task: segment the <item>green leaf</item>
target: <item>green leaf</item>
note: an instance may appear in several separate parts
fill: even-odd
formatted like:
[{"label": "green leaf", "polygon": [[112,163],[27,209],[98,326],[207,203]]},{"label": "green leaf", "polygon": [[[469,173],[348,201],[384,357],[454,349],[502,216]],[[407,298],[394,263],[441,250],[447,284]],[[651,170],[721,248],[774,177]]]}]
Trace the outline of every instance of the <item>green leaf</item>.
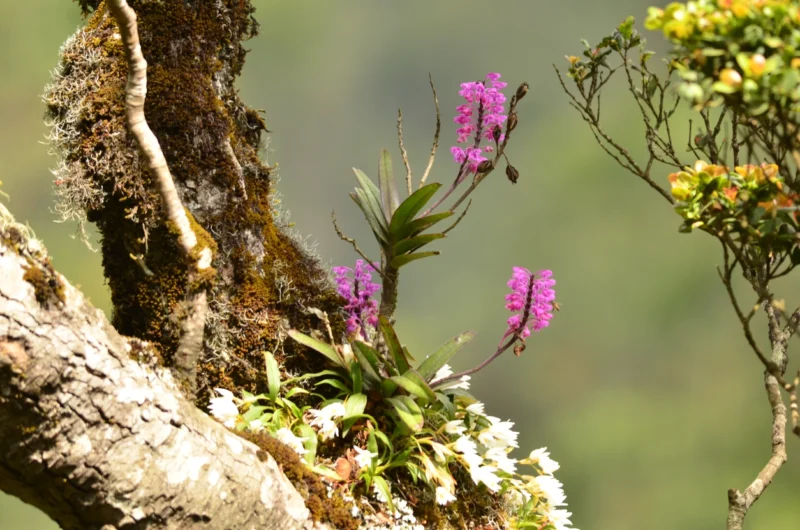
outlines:
[{"label": "green leaf", "polygon": [[242,416],[243,421],[248,423],[262,416],[263,412],[267,408],[263,406],[251,406]]},{"label": "green leaf", "polygon": [[410,394],[423,400],[427,400],[428,397],[424,389],[417,383],[404,375],[397,375],[390,378],[393,381],[400,387],[407,391]]},{"label": "green leaf", "polygon": [[288,335],[296,341],[322,354],[341,367],[346,367],[343,359],[334,347],[326,343],[320,341],[293,329],[288,331]]},{"label": "green leaf", "polygon": [[392,499],[391,491],[388,484],[384,478],[380,476],[374,476],[373,479],[375,483],[375,487],[380,491],[387,500],[387,503],[391,511],[394,512],[395,510]]},{"label": "green leaf", "polygon": [[445,394],[441,392],[436,392],[436,396],[437,400],[442,406],[447,414],[448,421],[455,418],[456,411],[455,406],[450,398]]},{"label": "green leaf", "polygon": [[304,438],[303,445],[307,452],[303,457],[310,466],[313,466],[316,455],[318,443],[317,434],[309,424],[300,423],[297,428],[301,437]]},{"label": "green leaf", "polygon": [[[369,434],[374,434],[375,438],[383,442],[386,447],[392,452],[394,451],[394,448],[388,437],[383,432],[378,429],[371,429]],[[372,452],[377,452],[377,448],[375,451],[369,450]]]},{"label": "green leaf", "polygon": [[427,401],[431,402],[436,400],[435,392],[433,390],[429,385],[426,380],[422,377],[416,369],[412,368],[404,374],[402,374],[413,381],[422,388],[426,395]]},{"label": "green leaf", "polygon": [[318,465],[311,468],[314,472],[325,477],[326,477],[335,482],[341,482],[342,478],[336,471],[326,466]]},{"label": "green leaf", "polygon": [[429,234],[421,235],[402,240],[393,246],[393,251],[395,256],[399,256],[415,250],[435,240],[440,239],[445,237],[446,234],[438,233],[436,234]]},{"label": "green leaf", "polygon": [[363,414],[367,403],[367,396],[360,393],[356,393],[347,397],[344,403],[345,409],[345,414],[343,418],[345,420]]},{"label": "green leaf", "polygon": [[391,260],[391,266],[397,269],[405,265],[414,261],[428,257],[439,255],[441,253],[438,251],[428,251],[411,254],[406,254],[396,257]]},{"label": "green leaf", "polygon": [[367,344],[360,341],[355,341],[353,344],[354,347],[353,352],[358,360],[366,370],[366,372],[378,380],[382,379],[380,372],[379,352]]},{"label": "green leaf", "polygon": [[[380,191],[366,174],[359,169],[353,168],[355,174],[364,195],[365,204],[372,210],[384,233],[388,235],[388,223],[386,214],[381,206],[381,202]],[[359,188],[356,188],[357,193]]]},{"label": "green leaf", "polygon": [[401,345],[394,329],[385,315],[379,316],[379,327],[386,342],[386,344],[393,359],[396,367],[401,375],[410,369],[410,365],[404,353]]},{"label": "green leaf", "polygon": [[386,222],[382,218],[382,212],[378,211],[377,213],[370,205],[365,192],[360,188],[355,188],[355,194],[351,193],[351,197],[359,206],[364,214],[367,221],[379,241],[388,244],[388,237],[381,221]]},{"label": "green leaf", "polygon": [[381,381],[381,391],[384,397],[389,397],[393,395],[396,390],[398,386],[395,382],[388,378]]},{"label": "green leaf", "polygon": [[398,193],[395,181],[394,176],[391,158],[388,150],[384,149],[381,152],[379,164],[379,180],[381,201],[387,222],[391,220],[393,214],[397,209],[399,204]]},{"label": "green leaf", "polygon": [[298,394],[307,394],[311,393],[307,390],[298,386],[292,388],[286,393],[285,398],[287,399],[292,397]]},{"label": "green leaf", "polygon": [[370,429],[367,440],[367,450],[374,454],[378,454],[379,452],[378,448],[377,439],[375,435],[375,431],[372,429]]},{"label": "green leaf", "polygon": [[333,387],[345,393],[349,394],[350,390],[341,380],[337,379],[330,378],[326,379],[320,381],[315,384],[315,386],[328,385]]},{"label": "green leaf", "polygon": [[396,383],[402,388],[414,396],[420,399],[424,404],[435,400],[436,397],[433,391],[425,381],[421,377],[421,376],[412,369],[411,369],[404,374],[391,377],[390,379]]},{"label": "green leaf", "polygon": [[[340,376],[340,372],[332,370],[323,370],[319,372],[306,374],[288,379],[283,382],[283,386],[289,386],[297,382],[303,381],[317,377],[321,377],[325,375]],[[287,396],[287,397],[291,397],[291,390]],[[298,386],[293,388],[299,388]]]},{"label": "green leaf", "polygon": [[280,390],[280,374],[277,361],[270,351],[264,351],[265,362],[269,393],[269,399],[273,402],[277,398]]},{"label": "green leaf", "polygon": [[402,422],[413,432],[419,432],[424,425],[424,417],[421,410],[414,400],[407,396],[401,396],[386,398],[386,401],[392,404]]},{"label": "green leaf", "polygon": [[417,213],[422,209],[438,190],[441,186],[441,183],[431,183],[419,189],[413,193],[400,204],[392,216],[390,223],[390,233],[395,236],[401,228],[408,222],[412,220]]},{"label": "green leaf", "polygon": [[437,371],[450,361],[455,354],[466,344],[474,338],[474,332],[470,331],[458,335],[441,346],[437,350],[424,360],[418,368],[418,372],[425,380],[430,381]]},{"label": "green leaf", "polygon": [[416,235],[444,219],[445,219],[453,215],[454,212],[446,211],[436,214],[432,214],[406,223],[393,234],[395,240],[399,241]]},{"label": "green leaf", "polygon": [[303,414],[299,407],[295,403],[288,399],[283,398],[284,407],[289,409],[292,413],[294,417],[298,419],[302,419]]},{"label": "green leaf", "polygon": [[634,16],[629,16],[618,28],[618,30],[622,36],[626,39],[630,39],[632,35],[632,30],[634,22]]},{"label": "green leaf", "polygon": [[360,394],[362,390],[362,373],[361,366],[358,361],[354,360],[350,364],[349,370],[352,383],[352,392],[355,394]]}]

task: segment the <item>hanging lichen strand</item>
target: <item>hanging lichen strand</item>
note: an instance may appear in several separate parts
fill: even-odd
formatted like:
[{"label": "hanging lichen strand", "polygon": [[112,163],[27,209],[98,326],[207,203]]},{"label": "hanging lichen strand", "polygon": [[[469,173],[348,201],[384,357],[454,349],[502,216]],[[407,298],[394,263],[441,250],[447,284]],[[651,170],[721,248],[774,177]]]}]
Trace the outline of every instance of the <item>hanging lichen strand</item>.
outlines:
[{"label": "hanging lichen strand", "polygon": [[[137,14],[143,52],[148,64],[147,120],[159,141],[198,240],[215,251],[212,271],[200,279],[209,285],[209,303],[203,359],[199,375],[201,401],[206,399],[209,387],[222,385],[259,390],[264,350],[274,351],[288,366],[309,369],[308,360],[293,356],[288,343],[283,349],[281,328],[316,329],[321,323],[301,308],[316,307],[335,315],[339,302],[326,274],[308,250],[284,230],[286,223],[276,210],[271,169],[257,157],[266,125],[258,113],[242,104],[233,85],[241,71],[246,53],[241,43],[257,33],[252,4],[246,0],[189,3],[183,0],[129,1]],[[171,363],[186,310],[186,294],[190,288],[174,229],[162,216],[160,199],[125,123],[124,89],[127,70],[118,29],[103,4],[84,0],[80,2],[88,23],[65,43],[54,79],[45,96],[52,149],[59,159],[55,183],[59,214],[65,219],[95,223],[100,231],[104,270],[112,295],[114,324],[120,332],[156,343],[166,364]]]}]

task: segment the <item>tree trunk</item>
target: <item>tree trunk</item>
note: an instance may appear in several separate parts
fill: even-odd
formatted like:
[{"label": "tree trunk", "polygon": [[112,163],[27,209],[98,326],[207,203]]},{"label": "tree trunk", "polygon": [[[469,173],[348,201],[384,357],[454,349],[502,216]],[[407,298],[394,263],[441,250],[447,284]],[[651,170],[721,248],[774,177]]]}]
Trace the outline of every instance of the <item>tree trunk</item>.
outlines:
[{"label": "tree trunk", "polygon": [[[148,65],[148,90],[144,113],[165,155],[176,186],[201,245],[215,249],[212,272],[202,279],[210,284],[203,353],[199,368],[200,404],[205,403],[213,386],[263,391],[263,350],[273,351],[286,370],[301,371],[318,368],[319,357],[304,358],[282,339],[289,326],[312,330],[321,324],[306,308],[314,307],[330,313],[336,333],[344,329],[338,317],[339,301],[327,274],[297,236],[289,234],[285,217],[277,208],[274,171],[257,157],[266,125],[259,113],[243,105],[233,85],[243,66],[245,50],[241,42],[258,31],[249,0],[192,1],[180,0],[132,0],[128,3],[137,12],[142,49]],[[124,91],[127,69],[116,23],[101,3],[84,27],[64,44],[61,64],[46,95],[53,147],[63,161],[57,175],[58,209],[64,217],[95,222],[102,236],[103,267],[112,295],[114,327],[122,334],[150,341],[167,366],[173,365],[181,324],[188,314],[187,292],[192,288],[173,227],[164,220],[161,203],[148,169],[126,127]],[[87,11],[93,2],[82,2]]]},{"label": "tree trunk", "polygon": [[[315,355],[307,359],[284,340],[284,330],[295,326],[311,332],[321,324],[308,308],[329,312],[335,332],[343,331],[339,300],[325,271],[297,237],[288,233],[286,217],[276,207],[274,171],[258,158],[266,125],[260,114],[242,104],[233,85],[246,57],[242,42],[257,32],[250,0],[129,0],[138,17],[140,42],[148,67],[147,120],[158,140],[199,244],[214,250],[211,272],[191,278],[173,226],[167,221],[150,172],[125,121],[126,62],[118,28],[103,1],[78,0],[88,20],[62,47],[61,61],[45,96],[51,145],[59,160],[56,176],[57,210],[63,218],[95,223],[100,231],[104,272],[111,290],[113,315],[110,323],[52,268],[43,248],[0,204],[0,489],[38,507],[67,529],[120,528],[290,529],[315,526],[310,520],[326,520],[325,487],[291,468],[285,454],[279,465],[264,450],[223,428],[194,405],[205,405],[213,387],[259,392],[266,389],[262,351],[273,351],[286,371],[318,370],[323,360]],[[198,281],[208,294],[202,357],[198,367],[200,391],[196,403],[188,401],[171,376],[182,323],[189,313],[189,293],[198,291]],[[299,495],[284,473],[296,484],[306,481]]]}]

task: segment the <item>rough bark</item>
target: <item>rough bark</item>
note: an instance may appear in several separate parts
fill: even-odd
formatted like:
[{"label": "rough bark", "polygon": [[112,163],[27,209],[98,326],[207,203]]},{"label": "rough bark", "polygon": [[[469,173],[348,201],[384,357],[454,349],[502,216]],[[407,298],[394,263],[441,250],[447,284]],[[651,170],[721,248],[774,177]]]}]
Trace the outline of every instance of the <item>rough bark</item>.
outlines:
[{"label": "rough bark", "polygon": [[208,417],[182,396],[167,370],[141,363],[153,354],[150,344],[120,336],[102,314],[53,269],[40,243],[29,238],[24,227],[13,222],[6,209],[0,204],[0,490],[16,496],[44,511],[65,529],[135,529],[146,528],[190,529],[298,529],[307,524],[308,512],[303,501],[270,457]]},{"label": "rough bark", "polygon": [[[266,122],[239,99],[234,83],[245,61],[243,41],[256,33],[252,4],[247,0],[187,2],[183,0],[128,0],[136,13],[142,53],[147,63],[146,118],[159,143],[199,246],[214,249],[214,259],[202,279],[208,295],[203,351],[198,368],[199,402],[203,404],[213,386],[264,391],[263,350],[273,351],[288,372],[312,371],[321,368],[321,356],[303,353],[284,341],[284,330],[294,327],[310,331],[322,325],[306,308],[313,307],[329,312],[336,332],[344,329],[336,314],[341,305],[326,272],[288,228],[285,215],[278,210],[274,170],[258,158]],[[61,216],[94,222],[100,230],[104,269],[114,305],[112,323],[120,333],[152,342],[167,365],[180,365],[179,341],[192,308],[191,293],[198,288],[180,259],[175,223],[169,223],[153,177],[126,124],[125,83],[128,71],[120,32],[104,3],[80,2],[85,9],[98,8],[62,49],[60,65],[46,94],[53,149],[60,160],[56,176]]]}]

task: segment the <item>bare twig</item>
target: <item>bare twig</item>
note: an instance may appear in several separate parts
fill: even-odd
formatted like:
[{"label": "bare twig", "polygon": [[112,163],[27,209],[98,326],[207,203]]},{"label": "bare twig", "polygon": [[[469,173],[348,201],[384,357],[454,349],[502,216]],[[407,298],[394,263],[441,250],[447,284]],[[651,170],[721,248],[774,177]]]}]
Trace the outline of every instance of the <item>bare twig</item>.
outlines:
[{"label": "bare twig", "polygon": [[429,73],[429,79],[434,101],[436,113],[436,128],[428,163],[420,181],[419,187],[421,188],[425,183],[432,168],[438,146],[441,124],[440,109],[435,87],[431,76]]},{"label": "bare twig", "polygon": [[[581,103],[567,87],[563,77],[557,67],[553,65],[562,88],[571,100],[572,105],[578,110],[581,116],[588,124],[597,141],[608,154],[624,168],[642,179],[673,205],[675,201],[671,194],[650,178],[649,172],[653,159],[652,153],[645,170],[635,161],[628,151],[607,134],[600,125],[597,113],[591,106],[591,98],[594,94],[590,91],[589,97],[582,95],[585,102]],[[611,152],[612,147],[616,154]],[[600,141],[600,137],[605,143]]]},{"label": "bare twig", "polygon": [[335,212],[332,211],[332,219],[335,230],[338,236],[344,241],[351,244],[356,252],[365,260],[367,264],[381,276],[383,277],[383,274],[379,267],[377,267],[371,259],[359,248],[355,239],[351,238],[347,236],[343,233],[338,225],[337,221],[335,217]]},{"label": "bare twig", "polygon": [[443,231],[442,230],[442,234],[446,234],[450,231],[452,230],[460,223],[467,213],[471,205],[472,201],[473,200],[470,200],[467,205],[465,209],[456,220],[452,225]]},{"label": "bare twig", "polygon": [[407,190],[410,196],[413,191],[412,180],[412,171],[410,167],[407,151],[404,144],[402,122],[402,110],[398,109],[397,129],[398,141],[402,159],[407,172],[406,178]]},{"label": "bare twig", "polygon": [[792,423],[793,427],[792,432],[800,438],[800,411],[798,411],[798,402],[797,393],[800,386],[800,370],[798,370],[797,374],[793,381],[793,387],[790,392],[790,407]]}]

